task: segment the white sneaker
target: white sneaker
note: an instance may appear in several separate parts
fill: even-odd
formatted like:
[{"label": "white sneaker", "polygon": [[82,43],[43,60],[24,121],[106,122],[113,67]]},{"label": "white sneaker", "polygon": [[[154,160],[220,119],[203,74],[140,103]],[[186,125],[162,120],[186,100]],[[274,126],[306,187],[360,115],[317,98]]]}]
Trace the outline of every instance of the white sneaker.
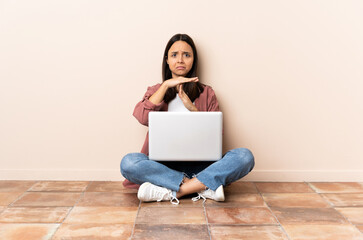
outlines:
[{"label": "white sneaker", "polygon": [[151,183],[147,182],[145,182],[139,187],[138,194],[138,199],[144,202],[161,201],[166,201],[170,200],[171,203],[176,205],[179,204],[179,200],[175,197],[172,195],[172,191],[166,188],[157,186]]},{"label": "white sneaker", "polygon": [[224,201],[225,199],[223,187],[223,185],[221,185],[214,191],[210,189],[205,190],[199,193],[197,197],[192,198],[193,201],[197,201],[201,198],[203,198],[205,203],[207,198],[217,201]]}]

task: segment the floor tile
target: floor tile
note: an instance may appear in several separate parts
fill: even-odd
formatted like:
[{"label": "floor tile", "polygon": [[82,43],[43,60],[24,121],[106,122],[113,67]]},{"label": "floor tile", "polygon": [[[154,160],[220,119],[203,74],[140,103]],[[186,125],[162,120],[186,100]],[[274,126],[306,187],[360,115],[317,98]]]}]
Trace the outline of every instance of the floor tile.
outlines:
[{"label": "floor tile", "polygon": [[[225,201],[221,202],[214,201],[209,199],[205,202],[205,205],[209,207],[217,206],[226,207],[266,207],[266,205],[263,199],[260,194],[239,193],[233,193],[229,194],[225,194]],[[202,198],[201,201],[203,200]]]},{"label": "floor tile", "polygon": [[262,193],[307,193],[314,192],[309,186],[307,183],[301,182],[255,182],[255,184],[258,190]]},{"label": "floor tile", "polygon": [[126,188],[123,186],[121,181],[97,181],[95,182],[91,182],[86,190],[86,192],[116,192],[133,193],[137,193],[138,190],[136,189],[130,189]]},{"label": "floor tile", "polygon": [[362,235],[354,226],[350,225],[283,225],[283,227],[289,236],[291,240],[362,240]]},{"label": "floor tile", "polygon": [[74,206],[74,205],[80,198],[82,193],[58,193],[38,192],[27,192],[18,200],[11,205],[14,206],[37,206],[41,207],[58,206]]},{"label": "floor tile", "polygon": [[208,240],[210,239],[207,226],[206,224],[202,225],[198,224],[188,225],[184,224],[174,225],[162,224],[164,225],[140,224],[136,224],[135,227],[134,234],[132,238],[134,240],[142,240],[140,239],[149,240],[169,239],[178,240],[190,239],[197,240]]},{"label": "floor tile", "polygon": [[203,208],[203,199],[200,200],[195,202],[191,200],[191,198],[184,198],[178,200],[180,201],[179,205],[175,205],[170,203],[170,201],[152,202],[141,202],[141,207],[176,207],[174,208],[183,207],[196,207]]},{"label": "floor tile", "polygon": [[319,208],[323,208],[330,207],[330,204],[325,201],[319,194],[313,193],[269,193],[267,194],[263,194],[263,197],[267,204],[271,207],[281,207],[285,208],[294,207]]},{"label": "floor tile", "polygon": [[310,183],[311,186],[316,192],[321,193],[363,193],[363,187],[361,184],[354,182],[342,182],[338,183],[324,182],[314,182]]},{"label": "floor tile", "polygon": [[61,240],[70,239],[75,240],[80,239],[84,240],[89,239],[105,239],[109,240],[116,239],[129,239],[132,233],[133,224],[69,224],[64,223],[60,227],[55,234],[52,240]]},{"label": "floor tile", "polygon": [[335,209],[331,208],[271,208],[272,211],[278,219],[281,224],[347,224],[347,222]]},{"label": "floor tile", "polygon": [[0,192],[0,206],[6,206],[13,202],[14,201],[21,196],[24,192]]},{"label": "floor tile", "polygon": [[85,192],[81,199],[77,204],[77,206],[105,206],[126,207],[138,207],[140,203],[140,202],[135,193],[131,193],[109,192]]},{"label": "floor tile", "polygon": [[[289,233],[289,240],[304,239],[350,239],[363,239],[363,203],[363,183],[319,183],[245,182],[239,181],[225,187],[226,202],[216,202],[209,199],[203,204],[203,199],[196,202],[191,201],[191,197],[180,199],[180,205],[173,205],[167,201],[163,202],[141,203],[137,198],[137,190],[124,188],[121,181],[107,182],[65,181],[0,181],[0,239],[20,239],[25,236],[29,239],[49,239],[57,231],[53,239],[130,239],[135,221],[134,239],[166,239],[171,237],[175,239],[209,239],[207,218],[212,239],[277,239],[287,239],[286,233]],[[279,224],[283,224],[283,229]]]},{"label": "floor tile", "polygon": [[362,234],[363,232],[363,225],[356,225],[356,228],[361,231]]},{"label": "floor tile", "polygon": [[179,205],[181,207],[164,207],[160,208],[150,207],[144,207],[140,208],[136,221],[137,224],[151,224],[149,223],[156,224],[206,224],[206,221],[203,208],[184,208]]},{"label": "floor tile", "polygon": [[336,194],[332,193],[328,193],[326,194],[322,194],[323,197],[335,207],[363,207],[363,193],[338,193]]},{"label": "floor tile", "polygon": [[231,193],[258,193],[257,189],[254,183],[252,182],[246,182],[238,181],[229,185],[224,188],[224,191],[226,194]]},{"label": "floor tile", "polygon": [[61,223],[64,219],[71,208],[69,207],[40,207],[42,208],[36,207],[9,207],[4,212],[0,214],[0,222],[17,223]]},{"label": "floor tile", "polygon": [[282,230],[280,226],[252,226],[234,225],[230,226],[212,225],[210,227],[211,235],[213,240],[226,240],[224,239],[233,240],[242,240],[240,239],[247,240],[289,240],[285,234]]},{"label": "floor tile", "polygon": [[85,190],[89,183],[90,182],[80,181],[42,181],[33,185],[28,191],[32,191],[53,192],[81,192]]},{"label": "floor tile", "polygon": [[276,220],[270,211],[266,208],[224,208],[220,207],[218,208],[212,207],[214,208],[208,208],[206,209],[208,221],[211,224],[247,224],[251,225],[266,224],[277,224]]},{"label": "floor tile", "polygon": [[130,224],[134,223],[138,209],[137,207],[74,207],[69,214],[64,222],[67,223],[78,223],[76,224],[83,223],[109,223],[116,224],[123,223]]},{"label": "floor tile", "polygon": [[356,225],[363,225],[363,207],[350,207],[348,208],[336,208],[336,210],[337,210],[341,213],[352,223]]},{"label": "floor tile", "polygon": [[52,236],[56,230],[58,228],[59,224],[0,224],[0,239],[13,240],[40,240],[38,239],[46,240],[51,239]]},{"label": "floor tile", "polygon": [[36,181],[16,181],[0,180],[0,192],[23,192],[27,191],[30,187],[36,183]]}]

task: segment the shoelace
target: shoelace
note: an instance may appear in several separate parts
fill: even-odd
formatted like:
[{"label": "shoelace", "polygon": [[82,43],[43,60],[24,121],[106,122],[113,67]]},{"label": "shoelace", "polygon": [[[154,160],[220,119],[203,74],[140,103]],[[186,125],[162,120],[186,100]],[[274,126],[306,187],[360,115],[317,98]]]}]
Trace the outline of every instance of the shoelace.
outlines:
[{"label": "shoelace", "polygon": [[[178,205],[179,204],[179,200],[175,197],[171,195],[171,199],[170,202],[175,205]],[[175,199],[175,203],[174,201]]]},{"label": "shoelace", "polygon": [[158,202],[162,201],[165,197],[170,197],[170,202],[175,205],[178,205],[179,204],[179,200],[175,197],[174,197],[170,191],[166,189],[164,193],[160,195],[160,198],[156,201]]},{"label": "shoelace", "polygon": [[198,193],[198,196],[193,198],[192,197],[192,201],[197,202],[195,201],[199,201],[202,197],[204,199],[203,202],[204,204],[206,200],[206,196],[205,198],[202,194]]}]

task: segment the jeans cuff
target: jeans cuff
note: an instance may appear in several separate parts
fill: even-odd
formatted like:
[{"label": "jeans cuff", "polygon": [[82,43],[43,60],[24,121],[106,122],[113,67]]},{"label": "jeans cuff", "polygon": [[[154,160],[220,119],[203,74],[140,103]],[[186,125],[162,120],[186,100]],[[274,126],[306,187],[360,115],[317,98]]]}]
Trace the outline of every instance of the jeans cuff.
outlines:
[{"label": "jeans cuff", "polygon": [[177,180],[178,184],[178,185],[176,189],[170,189],[172,190],[176,190],[174,191],[179,192],[180,188],[180,186],[184,183],[183,179],[184,181],[184,177],[188,176],[186,174],[182,172],[181,177],[181,178],[178,182]]},{"label": "jeans cuff", "polygon": [[204,184],[206,187],[214,191],[220,186],[223,184],[214,183],[216,182],[212,181],[211,181],[205,177],[204,177],[200,175],[196,175],[197,180]]}]

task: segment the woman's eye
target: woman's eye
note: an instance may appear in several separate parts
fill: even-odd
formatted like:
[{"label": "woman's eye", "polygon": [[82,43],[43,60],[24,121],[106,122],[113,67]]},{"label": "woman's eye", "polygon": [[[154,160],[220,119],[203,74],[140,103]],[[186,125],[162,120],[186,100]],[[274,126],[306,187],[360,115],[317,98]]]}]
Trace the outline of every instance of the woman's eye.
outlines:
[{"label": "woman's eye", "polygon": [[186,53],[185,55],[186,57],[190,57],[190,54]]},{"label": "woman's eye", "polygon": [[174,57],[176,56],[176,55],[175,53],[170,56]]}]

